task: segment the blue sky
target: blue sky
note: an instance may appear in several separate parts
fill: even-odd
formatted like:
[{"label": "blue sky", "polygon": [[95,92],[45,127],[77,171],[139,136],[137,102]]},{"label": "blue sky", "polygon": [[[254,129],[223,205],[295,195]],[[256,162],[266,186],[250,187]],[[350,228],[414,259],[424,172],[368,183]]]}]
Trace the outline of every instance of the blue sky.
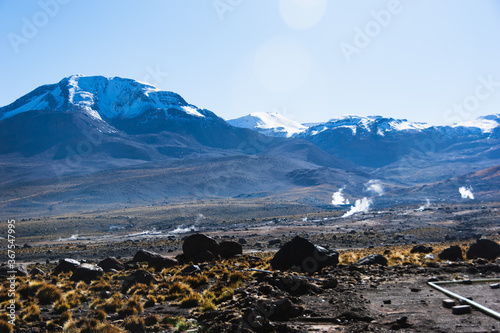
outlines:
[{"label": "blue sky", "polygon": [[7,105],[40,85],[57,82],[64,77],[74,74],[120,76],[148,82],[161,89],[178,92],[190,103],[206,108],[227,119],[235,118],[253,112],[277,112],[299,122],[320,122],[342,114],[380,115],[440,125],[471,119],[483,115],[500,113],[500,2],[493,0],[421,0],[349,1],[305,0],[213,0],[151,1],[110,0],[106,1],[46,0],[34,1],[0,0],[0,46],[2,58],[0,65],[0,105]]}]

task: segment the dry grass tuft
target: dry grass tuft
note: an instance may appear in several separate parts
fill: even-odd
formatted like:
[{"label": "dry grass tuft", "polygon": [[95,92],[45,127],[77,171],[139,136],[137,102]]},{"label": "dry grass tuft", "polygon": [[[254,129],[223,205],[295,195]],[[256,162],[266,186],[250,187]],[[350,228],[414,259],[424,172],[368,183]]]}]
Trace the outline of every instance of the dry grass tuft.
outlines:
[{"label": "dry grass tuft", "polygon": [[23,321],[29,322],[42,321],[42,318],[40,314],[40,310],[38,306],[36,304],[32,304],[26,308],[22,311],[21,312],[21,317]]},{"label": "dry grass tuft", "polygon": [[59,299],[61,300],[56,301],[53,306],[53,311],[58,314],[61,314],[69,310],[70,309],[70,305],[63,299]]},{"label": "dry grass tuft", "polygon": [[181,307],[186,308],[191,308],[199,306],[201,301],[201,296],[200,294],[195,292],[195,293],[190,294],[181,299],[179,303]]},{"label": "dry grass tuft", "polygon": [[5,333],[12,333],[14,332],[14,328],[11,324],[6,321],[2,320],[0,320],[0,332]]},{"label": "dry grass tuft", "polygon": [[168,294],[171,299],[173,298],[177,298],[192,294],[190,293],[193,293],[193,289],[187,284],[182,282],[174,282],[170,287],[168,291]]},{"label": "dry grass tuft", "polygon": [[144,322],[145,326],[149,326],[148,327],[156,325],[160,320],[159,316],[156,314],[151,314],[144,318]]},{"label": "dry grass tuft", "polygon": [[188,284],[193,288],[196,288],[201,286],[207,284],[208,280],[208,278],[206,275],[202,274],[201,275],[195,276],[189,276],[185,278],[183,282],[187,283]]},{"label": "dry grass tuft", "polygon": [[120,318],[124,318],[128,316],[131,316],[136,315],[142,313],[144,309],[141,302],[141,298],[137,295],[133,295],[128,301],[122,308],[118,310],[118,315]]},{"label": "dry grass tuft", "polygon": [[42,282],[31,282],[28,284],[26,284],[19,287],[17,291],[22,298],[25,299],[35,296],[38,290],[42,287],[46,285],[46,283]]},{"label": "dry grass tuft", "polygon": [[123,326],[127,331],[132,332],[144,332],[145,325],[144,320],[144,319],[135,315],[126,318],[123,323]]},{"label": "dry grass tuft", "polygon": [[57,301],[62,299],[63,295],[60,289],[55,286],[50,284],[46,284],[39,289],[36,295],[36,297],[38,300],[40,304],[44,305],[51,304]]}]

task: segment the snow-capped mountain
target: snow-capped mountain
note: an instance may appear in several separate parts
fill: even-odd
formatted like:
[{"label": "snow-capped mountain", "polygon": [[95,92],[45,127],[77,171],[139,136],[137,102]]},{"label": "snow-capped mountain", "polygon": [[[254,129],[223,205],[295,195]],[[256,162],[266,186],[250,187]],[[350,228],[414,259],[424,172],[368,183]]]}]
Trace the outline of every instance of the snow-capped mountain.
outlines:
[{"label": "snow-capped mountain", "polygon": [[90,162],[96,156],[108,164],[124,164],[124,160],[133,161],[155,161],[167,159],[200,156],[264,155],[285,156],[324,166],[338,167],[347,165],[352,169],[351,163],[332,156],[304,140],[268,137],[249,129],[232,126],[212,112],[187,103],[181,96],[173,92],[161,91],[151,85],[128,79],[75,75],[63,79],[55,84],[41,86],[7,106],[0,108],[0,154],[16,154],[28,157],[44,154],[51,159],[60,160],[85,157]]},{"label": "snow-capped mountain", "polygon": [[[74,75],[63,79],[58,83],[41,86],[10,104],[0,108],[0,154],[15,152],[28,156],[36,155],[56,146],[54,158],[62,158],[71,154],[66,151],[77,151],[78,145],[88,141],[89,136],[100,137],[99,144],[91,149],[92,154],[103,152],[112,156],[130,159],[155,160],[158,155],[181,156],[205,150],[199,147],[237,148],[251,136],[257,136],[257,133],[232,127],[212,112],[187,103],[181,96],[173,92],[161,91],[151,85],[128,79],[112,77]],[[147,138],[149,144],[145,145],[129,135],[154,135],[161,132],[170,134],[159,137]]]},{"label": "snow-capped mountain", "polygon": [[424,123],[411,122],[405,119],[400,119],[386,118],[379,116],[369,116],[365,117],[353,115],[345,115],[333,118],[327,122],[310,127],[300,136],[314,136],[327,130],[346,129],[351,131],[353,135],[365,133],[374,133],[383,137],[387,132],[404,131],[421,131],[431,126]]},{"label": "snow-capped mountain", "polygon": [[334,118],[325,123],[313,126],[294,136],[310,141],[329,153],[338,155],[359,165],[378,168],[392,166],[392,170],[400,167],[398,163],[410,164],[411,168],[423,169],[422,161],[428,161],[428,166],[435,166],[442,161],[444,166],[446,159],[458,169],[459,161],[463,161],[465,168],[479,162],[479,167],[491,167],[499,158],[498,147],[500,136],[500,128],[499,115],[488,116],[450,126],[433,126],[423,123],[413,122],[403,119],[386,118],[379,116],[364,117],[360,116],[347,115]]},{"label": "snow-capped mountain", "polygon": [[17,114],[32,110],[57,112],[78,111],[86,113],[91,117],[99,120],[121,118],[133,118],[159,110],[167,111],[173,109],[186,116],[195,117],[213,116],[213,114],[189,104],[180,96],[176,93],[159,90],[154,86],[129,79],[125,79],[117,77],[109,78],[98,76],[90,76],[74,75],[61,80],[58,84],[45,85],[38,88],[7,106],[0,108],[0,120],[9,118]]},{"label": "snow-capped mountain", "polygon": [[307,127],[284,116],[277,113],[256,112],[249,115],[226,121],[231,125],[236,127],[252,129],[269,136],[284,137],[291,137],[306,130]]},{"label": "snow-capped mountain", "polygon": [[492,133],[500,127],[500,114],[495,114],[497,115],[492,115],[484,116],[477,118],[473,120],[465,121],[457,123],[451,126],[452,128],[456,128],[460,127],[465,128],[476,128],[480,130],[484,133]]}]

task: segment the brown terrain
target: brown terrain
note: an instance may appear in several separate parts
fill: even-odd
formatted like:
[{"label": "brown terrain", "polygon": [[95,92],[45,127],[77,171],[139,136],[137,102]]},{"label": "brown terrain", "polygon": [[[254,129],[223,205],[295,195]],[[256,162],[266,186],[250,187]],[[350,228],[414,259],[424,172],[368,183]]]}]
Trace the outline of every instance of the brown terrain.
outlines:
[{"label": "brown terrain", "polygon": [[[201,211],[193,205],[184,218],[193,222],[162,229],[160,220],[165,211],[160,207],[149,208],[152,214],[144,214],[146,208],[102,214],[95,219],[93,227],[107,232],[89,232],[82,228],[84,219],[91,220],[95,213],[51,217],[35,220],[17,221],[16,258],[19,271],[16,278],[16,332],[359,332],[498,332],[500,328],[499,320],[472,307],[470,313],[452,314],[454,310],[443,306],[443,300],[451,298],[429,285],[427,281],[457,281],[444,287],[500,313],[500,290],[496,281],[500,276],[500,254],[493,245],[477,257],[469,250],[480,237],[499,243],[500,203],[472,203],[459,205],[431,205],[427,207],[402,207],[376,210],[342,219],[343,211],[313,211],[300,215],[288,206],[289,215],[250,219],[243,211],[232,221],[228,209],[223,222],[212,220],[211,210]],[[5,310],[10,301],[8,281],[4,278],[0,299]],[[458,246],[459,257],[441,252],[452,246]],[[47,237],[40,237],[41,225],[53,232]],[[0,320],[0,331],[11,332],[9,325]],[[181,213],[169,215],[170,221],[182,221]],[[375,261],[359,261],[367,256]],[[6,311],[0,319],[8,320]],[[64,261],[67,257],[79,262]],[[195,235],[195,231],[209,237]],[[249,212],[258,210],[249,206]]]}]

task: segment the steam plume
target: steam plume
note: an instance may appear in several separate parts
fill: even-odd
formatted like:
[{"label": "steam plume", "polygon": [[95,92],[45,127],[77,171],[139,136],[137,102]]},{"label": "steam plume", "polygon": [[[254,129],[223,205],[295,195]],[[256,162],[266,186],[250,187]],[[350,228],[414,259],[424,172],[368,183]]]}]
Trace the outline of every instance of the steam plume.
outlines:
[{"label": "steam plume", "polygon": [[365,184],[366,188],[365,187],[365,191],[374,193],[374,194],[379,196],[383,194],[384,193],[384,189],[382,183],[378,180],[371,180]]},{"label": "steam plume", "polygon": [[470,187],[462,186],[464,187],[460,187],[459,190],[460,193],[462,198],[465,199],[469,198],[470,199],[474,199],[474,194],[472,192],[472,188]]},{"label": "steam plume", "polygon": [[342,193],[345,187],[341,187],[337,192],[333,193],[332,198],[332,205],[338,206],[341,205],[346,205],[350,204],[349,200],[345,198],[344,197]]},{"label": "steam plume", "polygon": [[356,200],[354,205],[349,211],[345,213],[342,217],[348,217],[361,212],[365,213],[369,211],[369,208],[372,203],[372,200],[367,198],[368,197],[364,197],[364,198]]}]

